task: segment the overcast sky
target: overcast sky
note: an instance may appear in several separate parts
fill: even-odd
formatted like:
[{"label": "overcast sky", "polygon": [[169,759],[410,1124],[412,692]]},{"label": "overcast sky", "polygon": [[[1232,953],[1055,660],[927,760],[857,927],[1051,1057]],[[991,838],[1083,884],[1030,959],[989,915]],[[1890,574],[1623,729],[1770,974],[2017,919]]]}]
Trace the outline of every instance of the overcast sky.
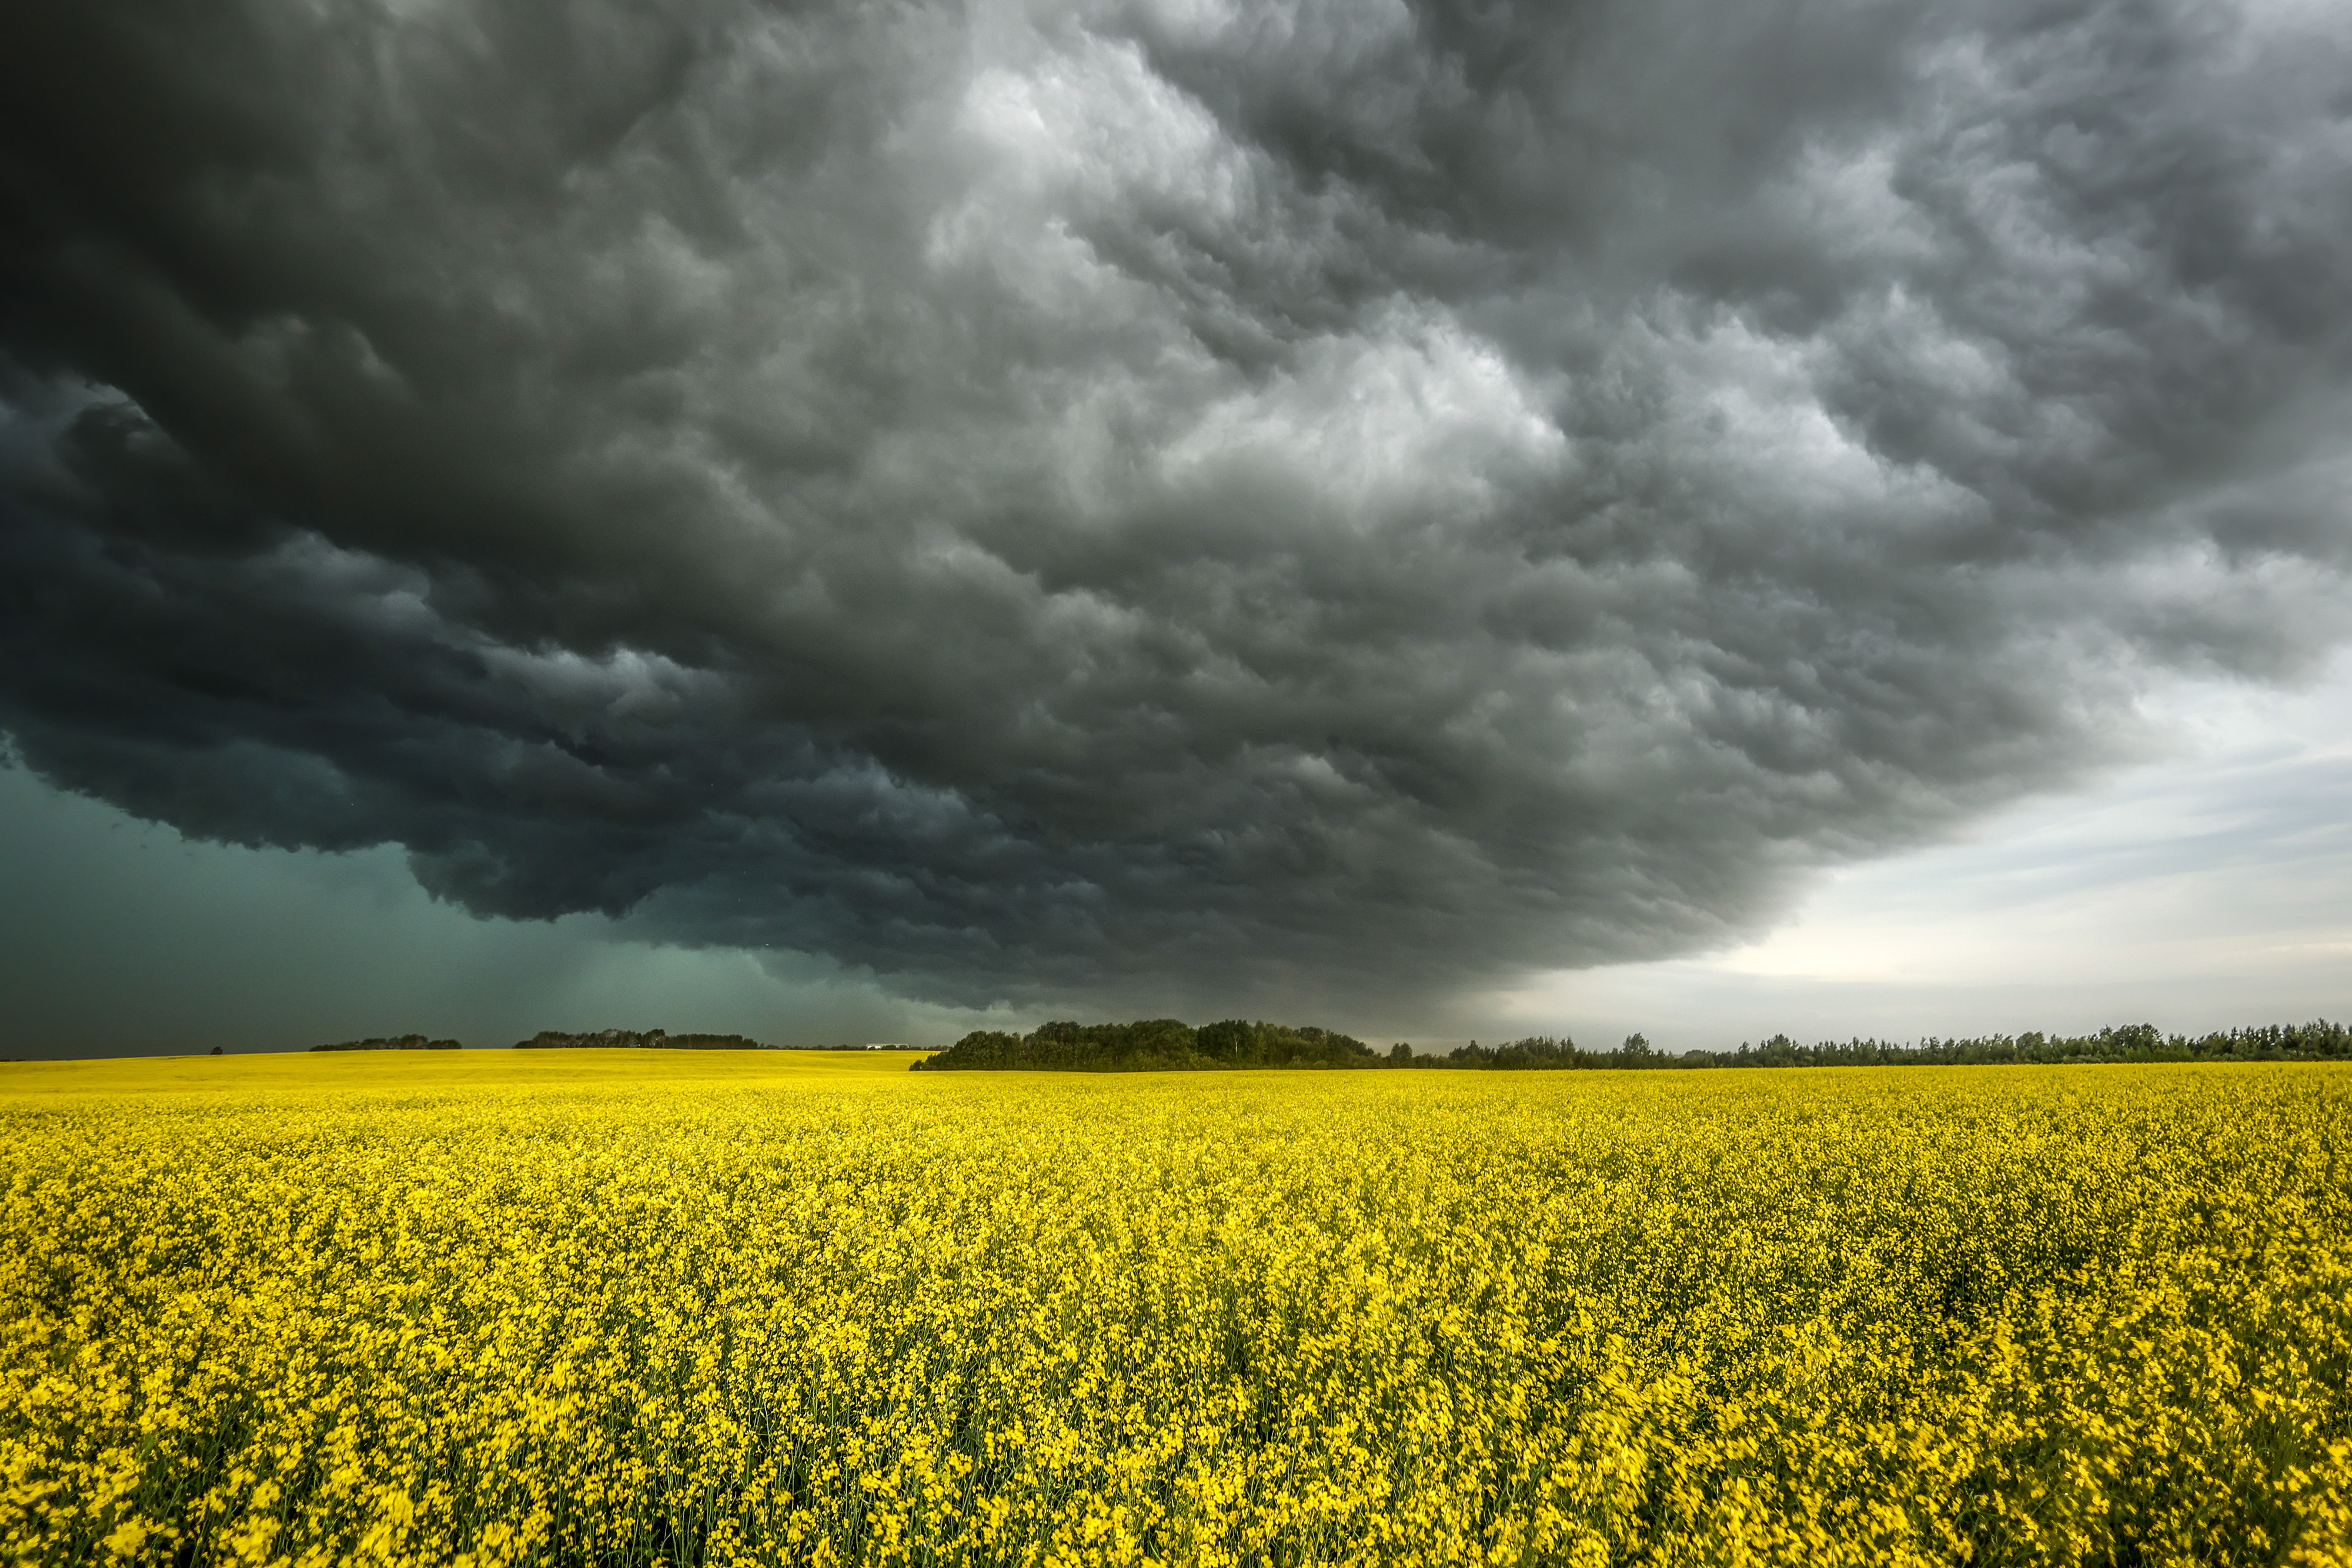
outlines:
[{"label": "overcast sky", "polygon": [[2352,35],[2338,4],[1810,4],[936,5],[126,0],[16,10],[0,26],[0,893],[5,1041],[19,1052],[277,1043],[417,1028],[496,1043],[548,1024],[740,1028],[783,1040],[925,1037],[1055,1012],[1317,1019],[1380,1038],[1642,1028],[1672,1049],[1755,1037],[2251,1021],[2347,1010],[2352,463]]}]

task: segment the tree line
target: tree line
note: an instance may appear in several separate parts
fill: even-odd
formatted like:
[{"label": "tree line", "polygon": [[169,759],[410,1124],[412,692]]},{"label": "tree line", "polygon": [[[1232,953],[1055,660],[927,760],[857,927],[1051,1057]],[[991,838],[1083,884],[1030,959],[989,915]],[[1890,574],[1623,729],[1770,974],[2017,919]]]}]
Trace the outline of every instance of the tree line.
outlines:
[{"label": "tree line", "polygon": [[2040,1032],[1947,1040],[1932,1037],[1913,1045],[1897,1045],[1873,1039],[1801,1045],[1784,1033],[1730,1052],[1692,1051],[1676,1061],[1693,1067],[1896,1065],[1972,1065],[2021,1063],[2299,1061],[2352,1060],[2352,1028],[2320,1019],[2308,1023],[2255,1026],[2195,1036],[2162,1032],[2149,1023],[2105,1028],[2091,1036],[2050,1036]]},{"label": "tree line", "polygon": [[[672,1034],[658,1029],[645,1031],[609,1029],[591,1032],[541,1031],[530,1039],[516,1042],[515,1050],[592,1048],[748,1051],[778,1049],[739,1034],[685,1033]],[[420,1033],[377,1037],[310,1047],[315,1052],[463,1049],[460,1041],[454,1039],[429,1039]]]},{"label": "tree line", "polygon": [[1134,1071],[1282,1067],[1307,1068],[1378,1066],[1385,1060],[1361,1040],[1325,1029],[1233,1019],[1194,1028],[1171,1018],[1125,1023],[1082,1024],[1069,1021],[1050,1022],[1025,1035],[989,1030],[971,1031],[946,1051],[911,1064],[916,1071],[996,1070]]},{"label": "tree line", "polygon": [[1871,1039],[1803,1045],[1784,1033],[1733,1051],[1662,1052],[1638,1032],[1606,1051],[1580,1049],[1569,1036],[1534,1036],[1489,1047],[1474,1040],[1442,1055],[1419,1053],[1402,1041],[1384,1053],[1350,1036],[1319,1028],[1231,1019],[1194,1029],[1175,1019],[1157,1019],[1122,1024],[1055,1021],[1024,1035],[991,1030],[972,1031],[944,1051],[913,1064],[914,1071],[1170,1071],[1286,1067],[1442,1070],[1696,1070],[1730,1068],[2352,1060],[2352,1028],[2321,1019],[2310,1023],[2259,1026],[2200,1036],[2165,1034],[2146,1022],[2103,1029],[2094,1035],[2053,1036],[2037,1032],[1898,1044]]},{"label": "tree line", "polygon": [[[1487,1047],[1475,1040],[1443,1054],[1420,1054],[1402,1041],[1383,1052],[1348,1034],[1318,1027],[1229,1019],[1195,1028],[1175,1019],[1154,1019],[1125,1023],[1050,1022],[1025,1035],[980,1030],[913,1066],[917,1070],[1180,1071],[1243,1068],[1385,1068],[1486,1070],[1632,1070],[1777,1067],[2352,1060],[2352,1028],[2326,1020],[2243,1028],[2198,1036],[2163,1033],[2147,1022],[2106,1028],[2088,1036],[2023,1034],[1947,1039],[1933,1036],[1908,1045],[1861,1038],[1804,1045],[1784,1033],[1728,1051],[1662,1052],[1637,1032],[1612,1050],[1586,1050],[1566,1035],[1538,1035]],[[514,1049],[638,1049],[753,1051],[780,1049],[740,1035],[608,1029],[593,1032],[541,1031]],[[411,1033],[313,1046],[313,1051],[457,1050],[460,1041]]]},{"label": "tree line", "polygon": [[[315,1052],[380,1051],[461,1050],[461,1042],[453,1039],[429,1039],[425,1035],[414,1033],[389,1037],[376,1037],[314,1046],[309,1049]],[[216,1047],[213,1054],[220,1054]]]},{"label": "tree line", "polygon": [[760,1051],[775,1049],[740,1034],[683,1033],[672,1035],[660,1029],[643,1031],[610,1029],[593,1032],[572,1032],[543,1030],[530,1039],[517,1042],[514,1050],[605,1048],[619,1049],[655,1049],[704,1051]]}]

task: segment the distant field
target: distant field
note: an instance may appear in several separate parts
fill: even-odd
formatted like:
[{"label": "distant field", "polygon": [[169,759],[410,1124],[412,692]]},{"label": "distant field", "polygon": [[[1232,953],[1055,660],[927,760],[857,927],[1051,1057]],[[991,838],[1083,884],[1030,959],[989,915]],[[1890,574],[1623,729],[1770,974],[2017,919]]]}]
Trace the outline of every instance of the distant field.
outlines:
[{"label": "distant field", "polygon": [[2331,1066],[1844,1070],[1701,1073],[912,1074],[903,1055],[458,1051],[0,1066],[0,1540],[16,1561],[596,1563],[2352,1563],[2352,1068]]}]

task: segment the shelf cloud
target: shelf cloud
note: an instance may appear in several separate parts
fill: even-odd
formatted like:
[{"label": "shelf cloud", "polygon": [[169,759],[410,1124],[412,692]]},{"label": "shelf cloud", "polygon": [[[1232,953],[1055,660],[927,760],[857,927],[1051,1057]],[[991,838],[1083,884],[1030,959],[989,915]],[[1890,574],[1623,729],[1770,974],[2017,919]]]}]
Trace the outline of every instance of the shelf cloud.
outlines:
[{"label": "shelf cloud", "polygon": [[1456,994],[1528,971],[1689,954],[1759,928],[1816,868],[1912,846],[2118,756],[2142,691],[2179,674],[2293,679],[2347,638],[2352,512],[2352,49],[2333,7],[2276,3],[1779,3],[812,5],[124,0],[23,9],[0,25],[0,728],[43,778],[203,838],[331,849],[398,843],[424,887],[482,915],[623,914],[667,941],[822,954],[928,1000],[1337,1006]]}]

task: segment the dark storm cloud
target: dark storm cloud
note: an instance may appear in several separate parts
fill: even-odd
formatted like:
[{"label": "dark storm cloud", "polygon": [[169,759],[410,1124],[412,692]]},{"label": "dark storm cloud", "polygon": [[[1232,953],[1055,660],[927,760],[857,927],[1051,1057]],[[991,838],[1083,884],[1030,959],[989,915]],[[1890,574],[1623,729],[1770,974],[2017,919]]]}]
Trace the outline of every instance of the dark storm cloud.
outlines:
[{"label": "dark storm cloud", "polygon": [[482,913],[624,912],[667,938],[820,951],[939,998],[1092,995],[1185,1003],[1429,996],[1522,969],[1687,952],[1769,917],[1806,867],[1911,842],[2108,756],[2141,685],[2169,668],[2292,674],[2343,632],[2352,312],[2352,64],[2327,8],[2128,4],[803,7],[724,5],[125,5],[22,9],[0,35],[1,723],[46,777],[197,834],[254,843],[407,846],[425,885]]}]

